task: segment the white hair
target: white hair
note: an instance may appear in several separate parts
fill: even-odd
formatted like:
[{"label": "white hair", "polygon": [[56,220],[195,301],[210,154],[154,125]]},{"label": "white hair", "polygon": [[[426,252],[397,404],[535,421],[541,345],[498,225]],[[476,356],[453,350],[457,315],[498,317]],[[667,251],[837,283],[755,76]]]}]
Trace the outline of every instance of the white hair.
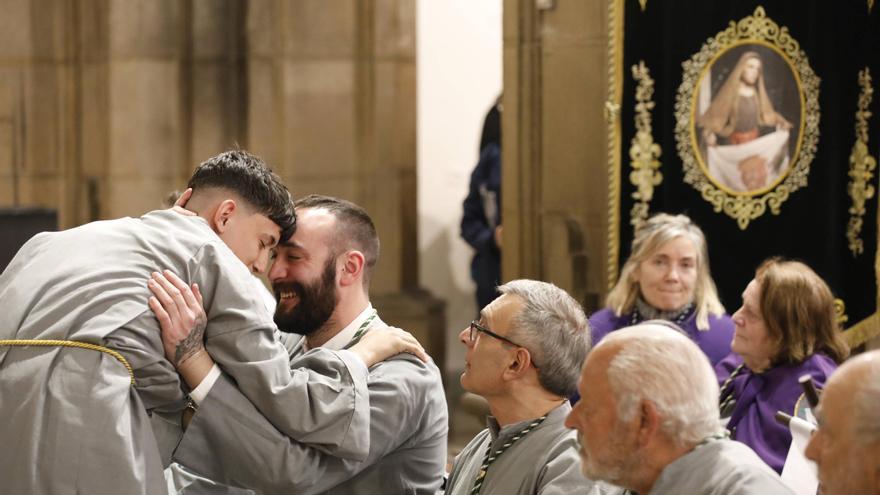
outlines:
[{"label": "white hair", "polygon": [[565,397],[571,396],[576,390],[580,371],[590,346],[590,332],[587,318],[580,304],[562,289],[550,283],[533,280],[520,279],[509,282],[497,288],[500,293],[515,295],[521,298],[524,303],[523,307],[512,320],[512,327],[508,336],[514,341],[528,349],[538,369],[538,379],[543,388],[555,394]]},{"label": "white hair", "polygon": [[718,402],[719,389],[716,377],[707,358],[697,345],[682,333],[673,329],[672,323],[651,321],[612,332],[604,338],[600,347],[616,342],[622,343],[621,348],[611,360],[607,369],[607,374],[611,390],[617,405],[617,412],[621,421],[632,420],[643,400],[654,404],[661,418],[660,430],[678,445],[696,444],[720,430]]}]

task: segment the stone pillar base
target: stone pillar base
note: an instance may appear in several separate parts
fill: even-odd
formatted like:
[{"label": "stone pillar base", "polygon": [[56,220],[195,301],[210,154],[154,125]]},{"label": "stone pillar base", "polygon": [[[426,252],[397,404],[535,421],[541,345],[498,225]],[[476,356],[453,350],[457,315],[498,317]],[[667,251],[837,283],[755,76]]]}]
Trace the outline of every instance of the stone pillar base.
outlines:
[{"label": "stone pillar base", "polygon": [[381,319],[390,325],[404,329],[417,338],[440,369],[442,374],[444,373],[446,353],[445,338],[445,302],[433,296],[429,291],[422,289],[411,289],[399,292],[371,296],[371,302],[378,311]]}]

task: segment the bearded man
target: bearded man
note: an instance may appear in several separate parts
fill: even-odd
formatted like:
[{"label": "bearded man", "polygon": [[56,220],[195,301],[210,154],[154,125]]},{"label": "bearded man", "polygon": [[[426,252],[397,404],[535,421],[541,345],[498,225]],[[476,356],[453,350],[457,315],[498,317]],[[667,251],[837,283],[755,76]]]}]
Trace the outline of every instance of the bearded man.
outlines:
[{"label": "bearded man", "polygon": [[[175,454],[175,460],[189,469],[216,482],[253,489],[261,493],[323,493],[356,494],[399,493],[434,494],[440,489],[446,460],[448,415],[440,373],[436,366],[406,353],[371,366],[367,381],[370,410],[369,434],[370,442],[367,458],[359,462],[338,458],[299,443],[278,431],[244,396],[237,385],[216,370],[194,380],[183,374],[199,406]],[[372,330],[386,327],[369,301],[369,282],[379,254],[379,238],[370,216],[361,207],[342,199],[313,195],[296,201],[297,229],[292,238],[277,247],[269,276],[278,301],[274,318],[292,360],[316,348],[343,350],[351,347]],[[170,297],[158,297],[168,313],[158,315],[164,326],[188,327],[187,322],[171,321],[180,314]],[[176,287],[191,301],[186,285]]]}]

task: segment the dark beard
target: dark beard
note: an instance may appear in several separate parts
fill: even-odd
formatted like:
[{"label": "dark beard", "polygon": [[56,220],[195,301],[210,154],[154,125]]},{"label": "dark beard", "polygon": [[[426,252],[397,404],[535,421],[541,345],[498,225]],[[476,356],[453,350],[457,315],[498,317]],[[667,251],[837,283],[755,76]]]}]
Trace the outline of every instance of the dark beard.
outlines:
[{"label": "dark beard", "polygon": [[[277,298],[279,302],[274,316],[274,320],[280,331],[307,336],[319,329],[329,320],[336,306],[338,300],[335,289],[336,276],[335,257],[331,257],[325,265],[324,272],[319,280],[309,285],[304,285],[298,282],[282,283],[273,286]],[[298,303],[290,311],[285,311],[280,303],[280,293],[291,289],[299,298]]]}]

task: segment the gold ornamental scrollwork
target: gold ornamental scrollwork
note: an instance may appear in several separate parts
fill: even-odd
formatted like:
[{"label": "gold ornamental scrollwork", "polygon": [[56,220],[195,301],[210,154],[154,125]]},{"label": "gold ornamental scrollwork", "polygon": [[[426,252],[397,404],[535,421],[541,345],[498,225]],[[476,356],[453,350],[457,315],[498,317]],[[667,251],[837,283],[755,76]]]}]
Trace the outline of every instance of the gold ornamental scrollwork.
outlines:
[{"label": "gold ornamental scrollwork", "polygon": [[654,188],[662,182],[662,174],[659,170],[661,164],[658,158],[661,154],[661,147],[653,140],[651,114],[655,104],[653,100],[654,82],[644,61],[640,61],[637,65],[632,66],[632,75],[637,84],[635,95],[635,128],[636,132],[632,140],[629,152],[632,170],[629,175],[630,182],[637,188],[631,195],[635,201],[631,210],[630,223],[636,232],[645,223],[649,214],[650,204],[653,197]]},{"label": "gold ornamental scrollwork", "polygon": [[841,328],[844,328],[849,319],[848,315],[846,313],[846,309],[845,302],[839,298],[835,298],[833,302],[834,306],[835,315],[836,321]]},{"label": "gold ornamental scrollwork", "polygon": [[[677,151],[683,162],[684,181],[694,187],[716,212],[723,212],[735,220],[741,230],[745,230],[751,221],[767,213],[779,214],[782,204],[798,189],[806,186],[818,139],[819,109],[819,79],[809,65],[808,57],[786,28],[769,19],[760,5],[752,15],[729,23],[728,27],[706,41],[699,52],[683,63],[683,80],[678,90],[675,106]],[[698,115],[698,106],[712,108],[725,92],[726,78],[717,95],[697,101],[697,97],[713,93],[702,88],[712,85],[715,64],[720,65],[719,74],[725,63],[731,67],[727,74],[735,85],[752,84],[756,110],[752,113],[756,123],[755,135],[747,138],[762,146],[765,141],[758,141],[757,125],[776,128],[774,132],[766,131],[785,139],[775,144],[779,151],[766,157],[749,157],[722,169],[714,166],[710,158],[721,146],[716,146],[716,134],[707,131],[708,125],[698,132],[697,118],[706,119],[710,111]],[[765,90],[764,64],[776,63],[776,75],[786,72],[788,79],[772,88],[796,88],[797,100],[790,99],[793,91],[788,91],[789,102],[794,101],[797,109],[788,111],[787,117],[773,108],[772,94],[780,98],[781,90],[773,92]],[[748,82],[740,65],[747,66],[746,56],[758,52],[768,54],[764,60],[757,53],[751,57],[758,59],[760,86],[753,80]],[[742,141],[732,139],[748,133],[730,131],[732,123],[726,128],[733,146],[723,146],[727,149],[736,148]],[[724,176],[710,170],[723,170],[735,179],[723,180]],[[737,117],[737,110],[728,110],[731,121]],[[730,62],[738,53],[741,57],[735,67]],[[734,99],[743,93],[730,92]],[[733,106],[742,104],[734,100]]]},{"label": "gold ornamental scrollwork", "polygon": [[868,147],[869,131],[868,120],[872,114],[869,110],[873,95],[872,78],[868,67],[859,72],[858,80],[861,87],[855,118],[855,129],[856,139],[849,158],[850,168],[848,173],[849,181],[847,190],[853,204],[848,211],[850,215],[846,234],[849,248],[855,257],[864,252],[864,244],[860,236],[863,225],[866,201],[874,197],[875,193],[875,187],[870,183],[877,165],[876,159],[869,154]]}]

